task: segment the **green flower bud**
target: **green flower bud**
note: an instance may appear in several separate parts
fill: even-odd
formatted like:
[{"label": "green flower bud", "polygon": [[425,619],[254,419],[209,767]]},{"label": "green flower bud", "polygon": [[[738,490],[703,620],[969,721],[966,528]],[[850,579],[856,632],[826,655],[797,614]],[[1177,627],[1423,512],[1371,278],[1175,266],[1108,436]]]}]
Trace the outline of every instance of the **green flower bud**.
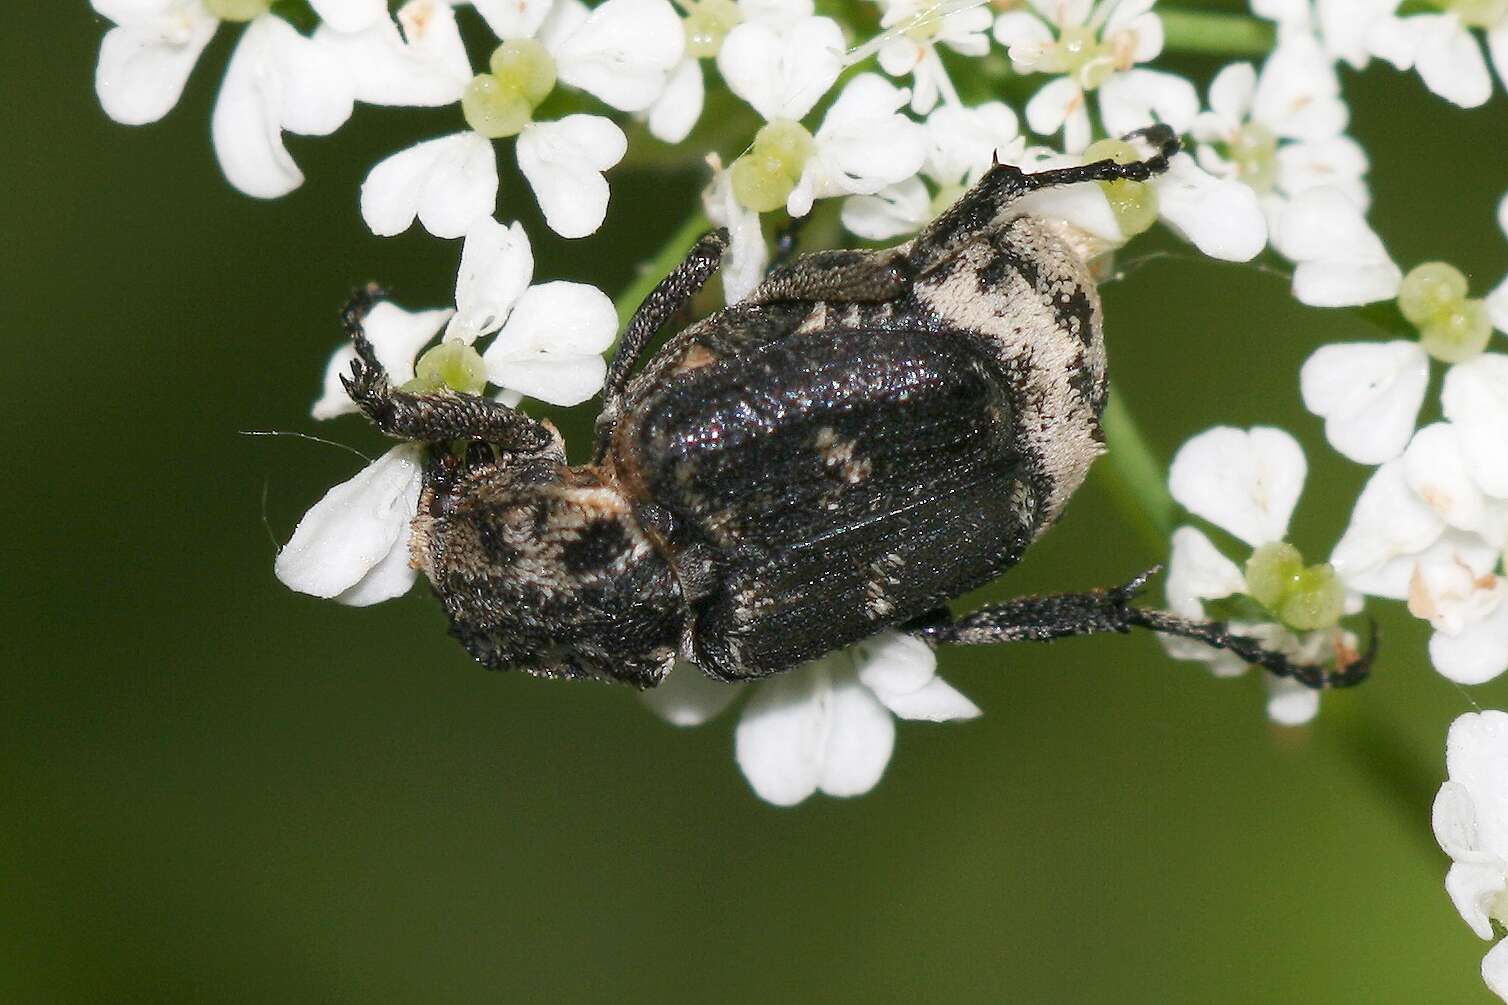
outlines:
[{"label": "green flower bud", "polygon": [[473,347],[457,341],[446,340],[426,351],[416,363],[416,378],[412,383],[428,389],[444,387],[463,393],[479,394],[485,386],[487,379],[485,366],[480,355]]},{"label": "green flower bud", "polygon": [[[1148,184],[1128,179],[1099,183],[1109,203],[1123,237],[1128,239],[1146,231],[1157,220],[1158,206],[1155,191]],[[1117,139],[1104,139],[1091,144],[1082,154],[1085,164],[1108,159],[1118,164],[1125,164],[1140,160],[1136,150],[1127,142]]]},{"label": "green flower bud", "polygon": [[490,68],[500,87],[522,98],[532,108],[537,107],[554,88],[556,81],[556,68],[553,58],[542,44],[531,37],[502,42],[493,53],[489,62]]},{"label": "green flower bud", "polygon": [[249,21],[267,12],[271,5],[271,0],[203,0],[205,9],[213,16],[223,21],[242,22]]},{"label": "green flower bud", "polygon": [[1454,310],[1444,316],[1429,321],[1421,326],[1420,344],[1434,358],[1449,364],[1460,362],[1478,355],[1485,349],[1493,330],[1492,322],[1483,301],[1478,299],[1460,301]]},{"label": "green flower bud", "polygon": [[686,41],[686,54],[694,58],[705,59],[716,56],[726,35],[742,20],[742,12],[733,0],[702,0],[691,5],[683,25]]},{"label": "green flower bud", "polygon": [[462,98],[462,108],[467,124],[476,132],[492,140],[517,135],[530,122],[533,108],[525,98],[514,89],[504,86],[494,76],[483,74],[474,77],[464,90]]},{"label": "green flower bud", "polygon": [[747,208],[759,213],[769,212],[784,206],[789,195],[795,185],[795,180],[786,173],[782,162],[777,158],[752,151],[738,159],[730,168],[731,178],[734,195],[738,202]]},{"label": "green flower bud", "polygon": [[1245,574],[1248,595],[1269,610],[1275,609],[1296,582],[1303,569],[1302,557],[1297,548],[1286,542],[1268,543],[1255,550],[1246,563]]},{"label": "green flower bud", "polygon": [[1421,327],[1427,323],[1448,317],[1466,297],[1468,286],[1465,276],[1455,267],[1443,262],[1427,262],[1415,267],[1402,279],[1397,300],[1401,312],[1413,324]]}]

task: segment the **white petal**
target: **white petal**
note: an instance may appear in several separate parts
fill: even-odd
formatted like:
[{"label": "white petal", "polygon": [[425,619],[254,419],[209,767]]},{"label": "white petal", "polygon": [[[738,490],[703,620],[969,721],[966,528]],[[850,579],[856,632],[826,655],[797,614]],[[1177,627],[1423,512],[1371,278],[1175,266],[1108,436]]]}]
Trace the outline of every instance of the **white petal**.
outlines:
[{"label": "white petal", "polygon": [[1308,469],[1301,448],[1291,435],[1273,427],[1253,427],[1250,431],[1218,426],[1189,440],[1177,453],[1170,468],[1169,491],[1181,505],[1255,547],[1284,538]]},{"label": "white petal", "polygon": [[852,233],[870,240],[883,241],[919,230],[931,217],[931,196],[919,178],[913,177],[886,188],[873,195],[853,196],[844,201],[841,215],[844,226]]},{"label": "white petal", "polygon": [[[1505,194],[1498,203],[1496,211],[1496,218],[1499,229],[1508,238],[1508,193]],[[1508,28],[1504,28],[1504,35],[1508,37]]]},{"label": "white petal", "polygon": [[536,352],[567,352],[579,354],[601,354],[613,344],[617,328],[617,316],[612,301],[599,289],[591,285],[565,281],[553,281],[529,287],[519,299],[502,330],[484,355],[484,359]]},{"label": "white petal", "polygon": [[1422,17],[1409,20],[1429,23],[1421,26],[1421,36],[1415,64],[1421,78],[1432,92],[1462,107],[1476,107],[1485,103],[1492,94],[1492,82],[1480,44],[1453,14],[1436,17]]},{"label": "white petal", "polygon": [[1446,765],[1449,778],[1469,790],[1476,808],[1477,824],[1482,848],[1499,855],[1508,851],[1508,787],[1503,783],[1508,771],[1508,714],[1497,709],[1459,715],[1449,727],[1446,743]]},{"label": "white petal", "polygon": [[1462,445],[1474,478],[1483,491],[1498,498],[1508,498],[1508,422],[1508,354],[1485,353],[1453,366],[1447,371],[1441,397],[1445,417],[1458,426],[1462,439]]},{"label": "white petal", "polygon": [[1504,543],[1501,517],[1490,506],[1472,477],[1460,429],[1449,422],[1438,422],[1420,429],[1404,454],[1405,478],[1411,489],[1449,525],[1462,530],[1480,533],[1499,547]]},{"label": "white petal", "polygon": [[228,181],[242,192],[260,198],[276,198],[300,186],[304,177],[281,142],[283,83],[278,50],[288,35],[297,35],[286,22],[265,15],[248,24],[232,55],[212,113],[212,135],[216,156]]},{"label": "white petal", "polygon": [[1276,250],[1297,264],[1292,288],[1297,299],[1312,306],[1354,306],[1396,296],[1402,275],[1364,219],[1362,209],[1340,189],[1324,185],[1295,195],[1283,210],[1272,240]]},{"label": "white petal", "polygon": [[[415,357],[419,350],[434,337],[451,315],[449,309],[409,312],[385,300],[375,305],[365,318],[364,331],[393,384],[402,384],[414,376]],[[332,357],[326,369],[321,397],[312,407],[312,417],[321,420],[360,411],[346,393],[340,381],[341,376],[350,377],[350,364],[356,357],[353,347],[343,345]]]},{"label": "white petal", "polygon": [[605,219],[609,196],[608,184],[602,173],[620,160],[626,151],[627,141],[621,129],[609,119],[596,115],[574,114],[555,122],[532,123],[518,138],[516,148],[519,166],[532,188],[550,227],[562,237],[579,238],[595,232]]},{"label": "white petal", "polygon": [[1424,39],[1417,17],[1405,19],[1389,16],[1377,20],[1371,24],[1361,26],[1366,47],[1371,54],[1390,63],[1395,69],[1406,70],[1413,68]]},{"label": "white petal", "polygon": [[745,22],[734,27],[725,38],[717,57],[717,66],[732,92],[755,108],[766,119],[801,119],[829,89],[842,69],[845,46],[837,23],[826,17],[807,17],[778,30],[767,23]]},{"label": "white petal", "polygon": [[1488,910],[1506,888],[1504,870],[1501,864],[1456,863],[1451,866],[1446,876],[1445,889],[1462,917],[1478,936],[1485,939],[1492,938],[1492,928]]},{"label": "white petal", "polygon": [[1331,555],[1330,561],[1343,581],[1350,587],[1372,595],[1402,599],[1406,597],[1412,564],[1389,565],[1396,559],[1417,555],[1439,540],[1445,524],[1407,485],[1402,460],[1392,460],[1381,465],[1368,481],[1357,500],[1347,528]]},{"label": "white petal", "polygon": [[1494,679],[1508,669],[1508,602],[1499,602],[1492,613],[1453,636],[1438,630],[1432,635],[1429,645],[1430,658],[1437,671],[1450,680],[1462,685],[1475,685]]},{"label": "white petal", "polygon": [[[306,38],[276,17],[261,17],[248,27],[247,34],[256,33],[265,38],[266,61],[257,72],[274,76],[276,80],[265,83],[277,87],[276,105],[279,122],[284,129],[302,135],[329,135],[347,121],[352,113],[354,100],[353,84],[344,62],[327,44],[333,33],[326,32],[314,38]],[[269,89],[266,100],[274,100]]]},{"label": "white petal", "polygon": [[1508,1001],[1508,940],[1501,940],[1485,954],[1481,966],[1481,975],[1488,989],[1504,1001]]},{"label": "white petal", "polygon": [[1268,718],[1276,724],[1290,727],[1303,725],[1311,721],[1318,714],[1320,699],[1319,691],[1304,686],[1292,680],[1269,673],[1263,676],[1268,693],[1266,708]]},{"label": "white petal", "polygon": [[1000,15],[995,22],[993,32],[996,41],[1007,49],[1016,73],[1032,73],[1045,53],[1046,47],[1054,43],[1055,37],[1052,31],[1043,20],[1031,13],[1023,10],[1012,10]]},{"label": "white petal", "polygon": [[763,799],[777,805],[795,805],[816,791],[830,715],[831,686],[826,665],[808,664],[755,684],[735,730],[735,758],[753,790]]},{"label": "white petal", "polygon": [[[1508,275],[1485,298],[1485,304],[1493,326],[1499,332],[1508,333]],[[1501,205],[1508,206],[1508,199]]]},{"label": "white petal", "polygon": [[917,691],[934,679],[936,670],[936,655],[921,639],[887,630],[857,645],[853,654],[860,681],[884,701],[891,696],[908,694]]},{"label": "white petal", "polygon": [[1429,379],[1429,358],[1415,341],[1398,340],[1386,343],[1345,343],[1323,346],[1310,356],[1301,369],[1301,393],[1306,409],[1325,419],[1326,438],[1339,453],[1362,464],[1378,464],[1400,455],[1409,442]]},{"label": "white petal", "polygon": [[1039,89],[1027,103],[1025,111],[1027,121],[1032,131],[1040,135],[1049,136],[1064,128],[1065,123],[1075,111],[1083,109],[1085,96],[1078,84],[1068,77],[1057,77]]},{"label": "white petal", "polygon": [[1248,261],[1259,253],[1267,243],[1267,224],[1252,188],[1232,179],[1218,179],[1205,172],[1186,153],[1173,157],[1168,171],[1153,182],[1161,217],[1204,253],[1215,258],[1231,261]]},{"label": "white petal", "polygon": [[1223,598],[1245,591],[1245,581],[1241,570],[1229,559],[1218,551],[1205,534],[1195,528],[1184,526],[1174,531],[1166,585],[1166,599],[1172,611],[1186,618],[1200,619],[1204,617],[1203,601]]},{"label": "white petal", "polygon": [[1330,60],[1311,35],[1299,34],[1285,39],[1266,61],[1253,100],[1251,118],[1268,126],[1278,137],[1317,140],[1336,136],[1346,127],[1349,111],[1340,96],[1339,82]]},{"label": "white petal", "polygon": [[822,747],[817,787],[826,794],[841,797],[861,795],[871,790],[883,774],[893,752],[895,732],[894,718],[852,673],[834,674],[830,702],[828,730]]},{"label": "white petal", "polygon": [[530,242],[521,224],[504,225],[488,217],[476,221],[467,231],[457,275],[456,292],[457,312],[447,334],[469,343],[481,336],[498,330],[530,283],[534,266]]},{"label": "white petal", "polygon": [[1432,807],[1432,826],[1438,845],[1455,861],[1480,862],[1485,858],[1477,831],[1476,813],[1472,795],[1466,785],[1459,781],[1448,780],[1440,787]]},{"label": "white petal", "polygon": [[371,104],[393,106],[442,106],[458,102],[473,75],[451,7],[443,0],[410,0],[397,12],[404,31],[386,17],[362,32],[343,34],[322,27],[316,35],[330,51],[340,55],[350,78],[356,100]]},{"label": "white petal", "polygon": [[472,0],[472,4],[494,33],[501,39],[519,39],[533,37],[538,31],[545,18],[552,10],[552,0]]},{"label": "white petal", "polygon": [[962,184],[968,179],[982,175],[995,161],[1010,162],[1019,157],[1024,144],[1016,114],[1010,107],[1000,102],[988,102],[973,108],[945,104],[934,111],[927,119],[926,134],[928,148],[925,171],[934,179],[945,184]]},{"label": "white petal", "polygon": [[860,74],[850,82],[829,111],[815,137],[815,149],[806,164],[802,179],[816,198],[846,194],[871,194],[914,175],[920,169],[925,156],[925,133],[919,124],[895,112],[906,102],[906,93],[876,74]]},{"label": "white petal", "polygon": [[419,143],[380,161],[367,176],[361,188],[361,213],[369,228],[378,236],[393,236],[406,230],[417,217],[427,232],[441,238],[461,238],[477,220],[489,218],[495,207],[498,184],[496,164],[491,142],[476,133],[469,131]]},{"label": "white petal", "polygon": [[411,589],[417,577],[417,572],[411,565],[411,552],[407,533],[400,533],[386,555],[352,586],[332,598],[340,604],[356,607],[369,606],[404,595]]},{"label": "white petal", "polygon": [[536,399],[563,406],[573,406],[591,398],[601,387],[606,374],[606,362],[601,355],[564,352],[542,352],[529,356],[512,356],[496,360],[488,364],[488,380],[494,384]]},{"label": "white petal", "polygon": [[979,717],[982,713],[978,706],[946,682],[940,677],[936,677],[916,691],[901,695],[891,695],[882,699],[884,704],[897,717],[908,720],[938,722],[967,720]]},{"label": "white petal", "polygon": [[682,662],[677,662],[668,677],[656,687],[642,692],[640,697],[653,712],[670,724],[682,727],[699,726],[720,714],[742,690],[742,685],[726,683],[712,679],[695,666]]},{"label": "white petal", "polygon": [[684,140],[696,123],[702,112],[705,87],[699,60],[686,57],[671,74],[663,93],[650,110],[648,124],[651,134],[663,142],[674,144]]},{"label": "white petal", "polygon": [[720,272],[726,303],[733,304],[747,296],[763,277],[769,253],[760,226],[758,214],[742,206],[734,196],[729,173],[723,170],[716,156],[712,155],[708,159],[714,170],[713,180],[703,194],[703,205],[710,221],[730,231],[730,247],[724,258]]},{"label": "white petal", "polygon": [[1288,143],[1278,147],[1276,187],[1290,197],[1323,186],[1331,186],[1346,197],[1364,213],[1371,199],[1364,179],[1369,166],[1366,154],[1354,140],[1344,135],[1326,139]]},{"label": "white petal", "polygon": [[350,480],[334,487],[304,515],[290,540],[276,557],[276,576],[291,589],[321,597],[334,597],[354,588],[389,556],[396,544],[407,545],[409,524],[415,513],[422,480],[421,444],[403,444],[389,451]]},{"label": "white petal", "polygon": [[1193,85],[1183,78],[1169,73],[1140,69],[1112,75],[1099,89],[1099,105],[1106,131],[1116,137],[1160,121],[1169,125],[1179,134],[1186,132],[1199,111],[1199,99]]},{"label": "white petal", "polygon": [[115,121],[129,125],[139,125],[158,120],[176,105],[195,63],[215,32],[218,22],[197,3],[175,9],[172,23],[146,26],[126,25],[110,29],[102,41],[95,77],[95,89],[103,110]]},{"label": "white petal", "polygon": [[585,90],[611,106],[624,111],[640,111],[649,108],[663,92],[668,74],[682,59],[685,41],[684,31],[673,7],[665,0],[606,0],[578,27],[552,49],[560,82]]},{"label": "white petal", "polygon": [[380,18],[384,18],[387,12],[385,0],[309,0],[310,5],[321,20],[339,32],[358,32],[370,27]]},{"label": "white petal", "polygon": [[1209,91],[1209,106],[1211,111],[1233,125],[1243,122],[1249,114],[1257,80],[1256,69],[1249,63],[1235,63],[1227,66],[1218,73],[1211,83]]}]

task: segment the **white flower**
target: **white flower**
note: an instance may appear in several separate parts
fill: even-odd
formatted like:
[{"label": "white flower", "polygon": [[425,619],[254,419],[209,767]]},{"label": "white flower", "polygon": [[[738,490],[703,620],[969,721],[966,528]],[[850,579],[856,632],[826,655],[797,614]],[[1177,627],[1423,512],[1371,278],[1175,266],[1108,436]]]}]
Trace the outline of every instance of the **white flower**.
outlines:
[{"label": "white flower", "polygon": [[1426,86],[1434,93],[1462,107],[1475,107],[1485,103],[1492,94],[1492,79],[1481,46],[1469,29],[1474,26],[1485,29],[1488,43],[1499,77],[1508,80],[1508,10],[1500,6],[1491,10],[1477,4],[1469,23],[1458,9],[1400,17],[1390,16],[1379,19],[1368,26],[1364,42],[1371,53],[1391,63],[1400,70],[1416,69]]},{"label": "white flower", "polygon": [[1267,242],[1268,228],[1255,194],[1249,187],[1230,179],[1215,178],[1200,168],[1189,154],[1180,153],[1171,159],[1168,170],[1149,183],[1156,194],[1159,216],[1162,221],[1210,257],[1228,261],[1248,261],[1260,253]]},{"label": "white flower", "polygon": [[[1450,727],[1446,745],[1447,781],[1442,784],[1434,802],[1432,816],[1433,831],[1441,848],[1453,860],[1445,881],[1446,891],[1463,919],[1481,939],[1494,939],[1493,922],[1508,923],[1508,807],[1508,712],[1488,710],[1460,715]],[[1490,989],[1501,998],[1508,1000],[1508,943],[1500,942],[1485,954],[1481,974]]]},{"label": "white flower", "polygon": [[[618,110],[635,112],[647,110],[659,99],[685,48],[681,24],[667,0],[609,0],[590,11],[577,0],[561,0],[553,4],[514,1],[477,5],[480,12],[505,41],[538,37],[561,83],[586,91]],[[362,187],[362,214],[373,232],[386,237],[402,232],[417,218],[436,237],[455,238],[494,212],[498,182],[492,142],[473,131],[422,142],[388,157],[373,168]],[[518,135],[515,153],[551,229],[565,238],[580,238],[595,232],[604,221],[610,192],[603,173],[621,160],[628,145],[621,128],[604,116],[571,114],[558,121],[529,121]]]},{"label": "white flower", "polygon": [[[414,377],[414,364],[419,351],[436,336],[454,312],[447,309],[410,312],[384,300],[374,305],[365,318],[363,329],[393,385],[401,385]],[[347,344],[335,352],[326,366],[321,396],[311,408],[312,418],[322,420],[359,411],[345,391],[340,378],[350,376],[352,363],[356,358],[355,349]]]},{"label": "white flower", "polygon": [[855,796],[869,791],[880,779],[894,749],[895,717],[936,722],[976,718],[980,709],[936,675],[936,655],[921,641],[889,630],[869,640],[751,685],[728,685],[711,682],[696,668],[680,664],[663,685],[644,694],[644,699],[655,712],[676,725],[698,725],[722,711],[745,686],[751,692],[735,732],[735,756],[748,781],[761,798],[778,805],[795,805],[817,791],[836,796]]},{"label": "white flower", "polygon": [[897,77],[912,75],[911,110],[923,115],[933,110],[940,98],[946,98],[951,105],[958,106],[958,97],[936,49],[939,44],[961,54],[978,57],[988,53],[992,18],[988,9],[969,0],[936,3],[931,0],[881,0],[884,11],[880,24],[886,31],[871,44],[878,44],[878,61],[885,73]]},{"label": "white flower", "polygon": [[534,261],[527,237],[519,223],[508,227],[489,219],[478,222],[466,236],[456,287],[457,312],[447,327],[447,337],[468,343],[496,332],[495,338],[482,354],[489,382],[503,389],[502,399],[513,405],[524,395],[560,405],[576,405],[599,390],[607,368],[601,354],[614,342],[618,319],[610,299],[595,287],[580,283],[556,281],[530,286]]},{"label": "white flower", "polygon": [[[1169,491],[1183,507],[1256,548],[1283,541],[1306,475],[1306,461],[1296,441],[1284,431],[1264,426],[1246,430],[1218,426],[1189,440],[1176,454],[1169,475]],[[1181,526],[1173,535],[1166,594],[1170,610],[1186,618],[1204,620],[1206,602],[1249,593],[1242,569],[1219,552],[1200,530]],[[1316,663],[1329,653],[1355,650],[1356,640],[1353,634],[1336,628],[1297,633],[1269,620],[1231,622],[1231,631],[1254,639],[1300,663]],[[1269,673],[1267,710],[1270,720],[1285,725],[1298,725],[1311,720],[1318,710],[1318,692]],[[1231,654],[1192,640],[1162,637],[1163,646],[1173,658],[1205,662],[1218,677],[1243,674],[1247,665]]]},{"label": "white flower", "polygon": [[[972,108],[945,104],[932,111],[924,127],[926,154],[919,176],[909,177],[872,195],[853,196],[845,200],[842,212],[843,225],[855,234],[873,240],[887,240],[919,230],[995,163],[1017,163],[1025,152],[1016,114],[1004,103],[990,102]],[[933,183],[937,195],[929,191],[922,177]]]},{"label": "white flower", "polygon": [[1446,372],[1441,398],[1445,415],[1460,432],[1462,449],[1473,478],[1482,491],[1500,499],[1508,499],[1508,413],[1508,354],[1488,352],[1452,366]]},{"label": "white flower", "polygon": [[[1014,10],[1002,14],[995,23],[994,36],[1007,49],[1015,70],[1022,74],[1036,72],[1065,74],[1042,87],[1026,106],[1027,122],[1035,133],[1048,136],[1063,130],[1065,151],[1072,153],[1082,150],[1091,140],[1091,122],[1087,106],[1087,93],[1107,83],[1115,75],[1156,57],[1163,47],[1162,22],[1151,10],[1154,0],[1031,0],[1032,11]],[[1136,89],[1155,89],[1157,85],[1145,79]]]},{"label": "white flower", "polygon": [[1210,85],[1210,110],[1197,116],[1192,129],[1200,165],[1216,176],[1238,178],[1257,191],[1270,222],[1276,224],[1289,197],[1322,184],[1339,188],[1364,210],[1370,198],[1364,178],[1369,162],[1358,144],[1343,134],[1349,116],[1333,66],[1310,34],[1290,36],[1266,59],[1260,77],[1249,63],[1232,64],[1223,69]]},{"label": "white flower", "polygon": [[728,34],[717,56],[717,65],[731,92],[750,104],[767,122],[779,119],[799,120],[807,114],[834,83],[843,66],[845,46],[840,28],[831,18],[805,17],[780,25],[757,21],[740,23]]},{"label": "white flower", "polygon": [[157,121],[175,106],[199,56],[208,44],[220,22],[197,0],[90,0],[94,10],[116,24],[103,38],[96,68],[95,88],[103,109],[113,120],[131,126]]},{"label": "white flower", "polygon": [[787,210],[793,218],[806,215],[815,199],[848,194],[871,194],[916,174],[923,164],[926,152],[922,127],[897,112],[906,103],[907,91],[898,89],[876,74],[864,73],[853,78],[834,102],[813,138],[813,150],[806,161],[799,180],[787,199]]},{"label": "white flower", "polygon": [[416,512],[422,481],[422,445],[410,443],[394,447],[348,481],[334,487],[304,515],[289,541],[278,554],[275,564],[276,577],[293,590],[355,606],[366,606],[404,594],[417,578],[409,563],[410,524]]},{"label": "white flower", "polygon": [[1293,294],[1301,303],[1322,307],[1354,306],[1396,297],[1403,275],[1365,220],[1363,210],[1342,189],[1320,185],[1297,194],[1284,207],[1272,234],[1274,249],[1295,263]]},{"label": "white flower", "polygon": [[1429,377],[1429,357],[1415,340],[1397,340],[1385,343],[1342,343],[1323,346],[1308,358],[1301,369],[1301,394],[1306,409],[1325,419],[1325,435],[1331,446],[1344,456],[1362,464],[1379,464],[1400,455],[1407,445],[1425,395]]},{"label": "white flower", "polygon": [[[1485,298],[1485,304],[1494,327],[1498,331],[1508,334],[1508,274]],[[1508,238],[1508,194],[1505,194],[1499,202],[1496,215],[1499,228]]]},{"label": "white flower", "polygon": [[[506,226],[488,218],[474,224],[466,235],[456,281],[456,309],[411,313],[383,302],[370,311],[363,326],[379,360],[396,386],[414,378],[415,358],[444,324],[446,340],[470,345],[490,336],[493,340],[481,354],[488,382],[500,389],[498,398],[513,406],[525,396],[560,405],[576,405],[595,394],[604,380],[606,364],[601,354],[614,342],[618,319],[610,299],[594,286],[560,280],[531,286],[534,256],[521,224]],[[345,398],[338,377],[348,373],[354,350],[342,346],[327,364],[322,397],[314,405],[313,416],[322,419],[357,411]]]},{"label": "white flower", "polygon": [[1406,599],[1409,579],[1418,556],[1440,540],[1445,528],[1444,520],[1409,487],[1402,458],[1383,463],[1373,474],[1357,499],[1348,525],[1331,555],[1330,562],[1347,586],[1362,593],[1394,599]]},{"label": "white flower", "polygon": [[459,101],[472,74],[452,8],[446,0],[410,0],[397,11],[397,22],[384,16],[359,31],[336,31],[333,24],[324,25],[314,34],[331,52],[343,60],[358,102],[389,106],[445,106]]}]

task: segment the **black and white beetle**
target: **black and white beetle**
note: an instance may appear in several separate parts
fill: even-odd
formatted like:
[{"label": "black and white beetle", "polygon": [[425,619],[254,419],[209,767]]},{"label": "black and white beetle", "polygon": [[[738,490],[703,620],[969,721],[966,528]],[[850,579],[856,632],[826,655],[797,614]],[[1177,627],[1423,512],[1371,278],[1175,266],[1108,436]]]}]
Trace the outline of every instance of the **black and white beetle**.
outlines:
[{"label": "black and white beetle", "polygon": [[1146,575],[1120,588],[1009,601],[954,619],[945,603],[1001,575],[1057,517],[1103,447],[1099,420],[1108,394],[1100,306],[1094,281],[1057,226],[1012,208],[1032,190],[1087,181],[1144,180],[1164,170],[1179,144],[1170,130],[1155,126],[1138,134],[1156,152],[1138,163],[1101,162],[1031,174],[1000,164],[911,241],[883,251],[818,251],[774,269],[747,298],[676,333],[635,373],[635,366],[657,333],[717,270],[727,234],[710,232],[650,294],[628,324],[607,373],[591,464],[570,466],[554,430],[488,398],[458,393],[409,393],[392,387],[363,334],[361,322],[380,290],[357,296],[344,319],[359,355],[345,389],[385,434],[429,443],[411,554],[448,612],[452,632],[481,664],[547,676],[608,678],[650,688],[666,677],[677,654],[720,681],[766,677],[892,626],[932,643],[980,644],[1145,628],[1201,640],[1312,687],[1347,686],[1363,679],[1370,655],[1326,667],[1298,664],[1214,623],[1194,622],[1130,604]]}]

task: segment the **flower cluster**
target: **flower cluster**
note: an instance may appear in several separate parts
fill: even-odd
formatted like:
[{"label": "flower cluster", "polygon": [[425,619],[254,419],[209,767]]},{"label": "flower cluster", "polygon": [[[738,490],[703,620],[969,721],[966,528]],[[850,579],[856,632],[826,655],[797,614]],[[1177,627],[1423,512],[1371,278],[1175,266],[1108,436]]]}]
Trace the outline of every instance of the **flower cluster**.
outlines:
[{"label": "flower cluster", "polygon": [[[1349,662],[1359,641],[1341,622],[1375,599],[1398,601],[1431,626],[1430,661],[1453,682],[1479,684],[1508,670],[1508,280],[1475,293],[1463,272],[1445,261],[1399,266],[1370,224],[1369,156],[1350,134],[1343,75],[1376,59],[1416,73],[1429,90],[1465,108],[1483,104],[1508,76],[1508,1],[1493,0],[1252,0],[1252,13],[1273,22],[1275,45],[1258,59],[1219,67],[1198,85],[1159,66],[1176,39],[1152,0],[1035,0],[993,8],[977,0],[875,0],[827,17],[808,0],[413,0],[391,7],[385,0],[90,0],[108,22],[95,73],[100,105],[118,122],[143,125],[169,113],[216,32],[239,31],[212,112],[213,151],[231,185],[260,199],[285,195],[303,182],[282,136],[334,134],[361,105],[447,108],[451,123],[372,165],[360,189],[360,216],[373,233],[389,237],[418,225],[437,239],[463,239],[453,308],[411,311],[380,302],[365,320],[368,337],[392,380],[405,388],[577,405],[599,391],[620,319],[607,295],[586,283],[534,282],[532,249],[517,192],[499,193],[499,157],[513,157],[550,232],[565,240],[594,234],[610,212],[610,178],[634,145],[709,170],[701,208],[732,237],[720,274],[725,298],[735,303],[759,282],[770,258],[770,227],[825,211],[858,239],[893,242],[921,230],[998,162],[1032,170],[1138,156],[1121,135],[1158,122],[1185,140],[1166,173],[1152,180],[1081,184],[1032,194],[1020,208],[1055,221],[1094,266],[1158,223],[1205,255],[1229,261],[1265,260],[1290,273],[1293,297],[1309,307],[1359,310],[1385,337],[1316,347],[1296,377],[1301,398],[1341,457],[1374,469],[1329,556],[1305,555],[1290,539],[1290,522],[1309,471],[1303,448],[1282,429],[1215,427],[1189,439],[1173,460],[1165,490],[1191,517],[1172,534],[1166,602],[1181,617],[1219,620],[1302,663]],[[775,804],[868,791],[882,775],[895,743],[895,719],[966,720],[980,711],[939,677],[931,650],[906,636],[888,633],[765,682],[724,686],[683,665],[644,700],[672,724],[699,725],[745,695],[734,737],[736,759],[757,794]],[[414,583],[408,539],[420,489],[420,446],[399,444],[311,507],[277,560],[277,574],[292,588],[359,606],[398,596]],[[1469,924],[1486,938],[1502,923],[1508,845],[1499,833],[1508,715],[1465,715],[1449,732],[1449,780],[1436,803],[1435,832],[1455,863],[1447,886]],[[1267,674],[1269,717],[1296,726],[1318,713],[1318,694]],[[342,347],[331,359],[312,415],[325,420],[354,411],[340,383],[354,352]],[[1164,639],[1168,652],[1227,676],[1245,670],[1237,659],[1191,640]],[[1489,985],[1508,998],[1508,958],[1495,947],[1483,965]],[[727,122],[702,123],[711,98]],[[1497,218],[1508,239],[1508,197]]]}]

